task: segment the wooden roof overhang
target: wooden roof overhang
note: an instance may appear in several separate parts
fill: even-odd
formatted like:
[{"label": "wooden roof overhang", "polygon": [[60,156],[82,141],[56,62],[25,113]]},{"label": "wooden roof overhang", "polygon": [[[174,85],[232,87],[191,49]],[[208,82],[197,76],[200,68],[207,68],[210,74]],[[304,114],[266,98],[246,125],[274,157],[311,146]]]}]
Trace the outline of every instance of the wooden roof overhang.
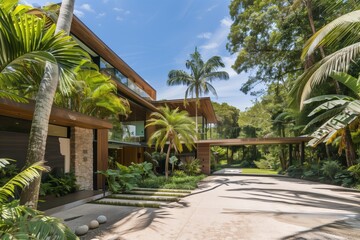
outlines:
[{"label": "wooden roof overhang", "polygon": [[[138,74],[124,61],[114,52],[99,38],[78,18],[74,16],[71,27],[71,33],[82,42],[89,48],[100,56],[114,67],[120,70],[123,74],[134,82],[147,93],[149,94],[152,99],[156,99],[156,90],[148,83]],[[130,91],[126,88],[121,90]]]},{"label": "wooden roof overhang", "polygon": [[[51,112],[49,123],[52,124],[71,127],[75,126],[90,129],[112,129],[112,124],[108,121],[85,115],[80,113],[57,107],[53,106]],[[0,115],[28,120],[32,120],[34,111],[35,103],[34,101],[30,100],[29,103],[20,103],[5,99],[0,99]]]},{"label": "wooden roof overhang", "polygon": [[223,139],[203,140],[199,140],[195,143],[200,144],[205,144],[219,146],[229,146],[250,145],[262,145],[283,144],[298,144],[309,141],[313,138],[309,137],[286,137],[284,138],[247,138],[227,139]]},{"label": "wooden roof overhang", "polygon": [[[184,99],[164,100],[159,101],[155,101],[152,103],[156,106],[162,106],[166,105],[170,107],[172,109],[179,108],[179,110],[184,110],[188,112],[190,117],[195,117],[196,109],[196,99],[192,98],[186,100],[186,104],[184,107]],[[210,97],[199,98],[200,103],[200,107],[198,109],[198,116],[204,116],[207,120],[208,123],[216,123],[218,122],[216,116],[216,115],[211,102]]]}]

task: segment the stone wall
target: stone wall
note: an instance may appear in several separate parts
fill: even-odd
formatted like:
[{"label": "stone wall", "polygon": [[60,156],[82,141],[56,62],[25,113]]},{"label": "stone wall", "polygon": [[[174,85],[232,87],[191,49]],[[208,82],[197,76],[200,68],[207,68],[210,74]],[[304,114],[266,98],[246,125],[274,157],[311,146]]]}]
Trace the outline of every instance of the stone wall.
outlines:
[{"label": "stone wall", "polygon": [[71,169],[75,174],[77,182],[77,185],[79,185],[79,190],[93,190],[93,129],[85,129],[77,127],[73,127],[71,130]]}]

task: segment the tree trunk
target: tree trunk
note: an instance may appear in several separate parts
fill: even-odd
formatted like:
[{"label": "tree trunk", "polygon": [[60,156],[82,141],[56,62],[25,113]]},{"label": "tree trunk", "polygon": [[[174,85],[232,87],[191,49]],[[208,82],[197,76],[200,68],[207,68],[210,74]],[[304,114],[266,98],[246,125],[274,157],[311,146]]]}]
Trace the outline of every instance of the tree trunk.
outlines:
[{"label": "tree trunk", "polygon": [[[58,65],[48,62],[46,64],[43,78],[40,84],[39,90],[37,94],[33,118],[30,132],[29,141],[26,160],[26,164],[30,165],[36,162],[44,160],[45,151],[48,129],[48,124],[54,97],[57,86],[59,79]],[[40,188],[41,176],[35,180],[26,188],[22,191],[21,198],[21,204],[25,204],[35,209],[37,208],[38,197]]]},{"label": "tree trunk", "polygon": [[[41,81],[38,93],[37,93],[33,119],[31,127],[26,162],[27,166],[33,163],[44,160],[49,120],[54,97],[59,80],[59,71],[58,66],[54,63],[47,62],[45,66],[44,75]],[[72,20],[75,0],[63,0],[61,6],[55,34],[63,30],[69,36]],[[22,191],[20,200],[21,204],[25,204],[35,209],[37,208],[38,199],[41,180],[41,176],[35,180],[26,188]]]},{"label": "tree trunk", "polygon": [[166,156],[165,167],[165,177],[167,181],[168,179],[168,174],[169,176],[168,172],[169,160],[171,148],[171,143],[170,141],[168,148]]},{"label": "tree trunk", "polygon": [[349,167],[355,164],[356,156],[354,145],[351,137],[350,130],[348,126],[346,126],[344,130],[345,130],[345,135],[344,133],[346,148],[345,150],[346,154],[347,166]]},{"label": "tree trunk", "polygon": [[195,122],[196,126],[195,127],[196,135],[198,135],[198,115],[197,117],[198,113],[198,104],[196,99],[195,117]]},{"label": "tree trunk", "polygon": [[64,31],[68,36],[70,33],[72,20],[73,18],[73,14],[75,2],[75,0],[62,0],[62,4],[61,4],[59,16],[57,22],[56,30],[55,33],[57,33],[61,31]]}]

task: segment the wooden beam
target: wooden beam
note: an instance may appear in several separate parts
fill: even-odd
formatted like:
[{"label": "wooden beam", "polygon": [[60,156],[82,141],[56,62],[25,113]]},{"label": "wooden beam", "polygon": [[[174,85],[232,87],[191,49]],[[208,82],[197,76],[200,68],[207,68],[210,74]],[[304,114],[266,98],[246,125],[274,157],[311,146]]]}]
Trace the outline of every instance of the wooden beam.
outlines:
[{"label": "wooden beam", "polygon": [[282,144],[288,144],[303,143],[308,141],[312,139],[313,138],[307,137],[286,137],[284,138],[248,138],[226,139],[221,139],[203,140],[199,140],[195,143],[202,144],[207,144],[219,146],[244,145],[261,145]]},{"label": "wooden beam", "polygon": [[[53,106],[51,112],[49,123],[57,125],[73,127],[75,126],[90,129],[112,129],[112,124],[108,121],[93,117],[89,116],[76,112],[71,111],[66,109],[60,108]],[[32,120],[34,111],[35,102],[31,100],[27,103],[20,103],[5,99],[0,99],[0,115],[28,120]]]}]

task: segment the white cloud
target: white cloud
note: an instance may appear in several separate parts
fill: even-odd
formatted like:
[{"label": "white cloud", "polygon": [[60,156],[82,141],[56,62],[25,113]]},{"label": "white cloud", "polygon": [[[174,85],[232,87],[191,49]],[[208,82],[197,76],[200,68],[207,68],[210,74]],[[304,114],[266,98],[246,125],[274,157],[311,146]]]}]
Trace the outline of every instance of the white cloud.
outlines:
[{"label": "white cloud", "polygon": [[200,49],[202,49],[202,54],[205,59],[214,55],[218,55],[220,51],[223,47],[224,48],[227,41],[227,35],[228,35],[230,31],[231,21],[228,17],[224,17],[224,18],[220,20],[220,23],[218,28],[212,33],[210,38],[204,44],[200,46]]},{"label": "white cloud", "polygon": [[129,10],[125,10],[121,8],[116,7],[112,9],[115,10],[113,11],[119,12],[123,14],[127,15],[131,13]]},{"label": "white cloud", "polygon": [[197,38],[204,39],[210,39],[212,35],[212,33],[210,32],[206,32],[202,33],[198,35],[197,34]]},{"label": "white cloud", "polygon": [[109,0],[103,0],[103,3],[106,3],[104,4],[108,3]]},{"label": "white cloud", "polygon": [[226,17],[227,18],[223,18],[220,22],[222,23],[220,24],[226,27],[229,27],[230,28],[232,24],[232,22],[230,18]]},{"label": "white cloud", "polygon": [[210,7],[205,11],[210,12],[215,9],[218,5],[214,5]]},{"label": "white cloud", "polygon": [[77,17],[82,18],[84,16],[84,12],[80,11],[81,10],[74,9],[74,13]]},{"label": "white cloud", "polygon": [[157,95],[158,93],[157,99],[160,100],[179,99],[183,99],[185,95],[185,93],[187,86],[180,85],[178,86],[170,86],[164,85],[164,87],[160,89],[157,89]]},{"label": "white cloud", "polygon": [[201,49],[209,50],[216,49],[219,47],[219,44],[215,42],[210,42],[210,43],[200,46]]},{"label": "white cloud", "polygon": [[105,12],[102,12],[98,14],[97,17],[98,18],[104,17],[106,14]]},{"label": "white cloud", "polygon": [[123,21],[123,18],[119,16],[117,16],[116,19],[118,21]]},{"label": "white cloud", "polygon": [[80,9],[90,12],[95,12],[95,11],[91,6],[90,4],[84,3],[86,4],[82,4],[80,7]]}]

